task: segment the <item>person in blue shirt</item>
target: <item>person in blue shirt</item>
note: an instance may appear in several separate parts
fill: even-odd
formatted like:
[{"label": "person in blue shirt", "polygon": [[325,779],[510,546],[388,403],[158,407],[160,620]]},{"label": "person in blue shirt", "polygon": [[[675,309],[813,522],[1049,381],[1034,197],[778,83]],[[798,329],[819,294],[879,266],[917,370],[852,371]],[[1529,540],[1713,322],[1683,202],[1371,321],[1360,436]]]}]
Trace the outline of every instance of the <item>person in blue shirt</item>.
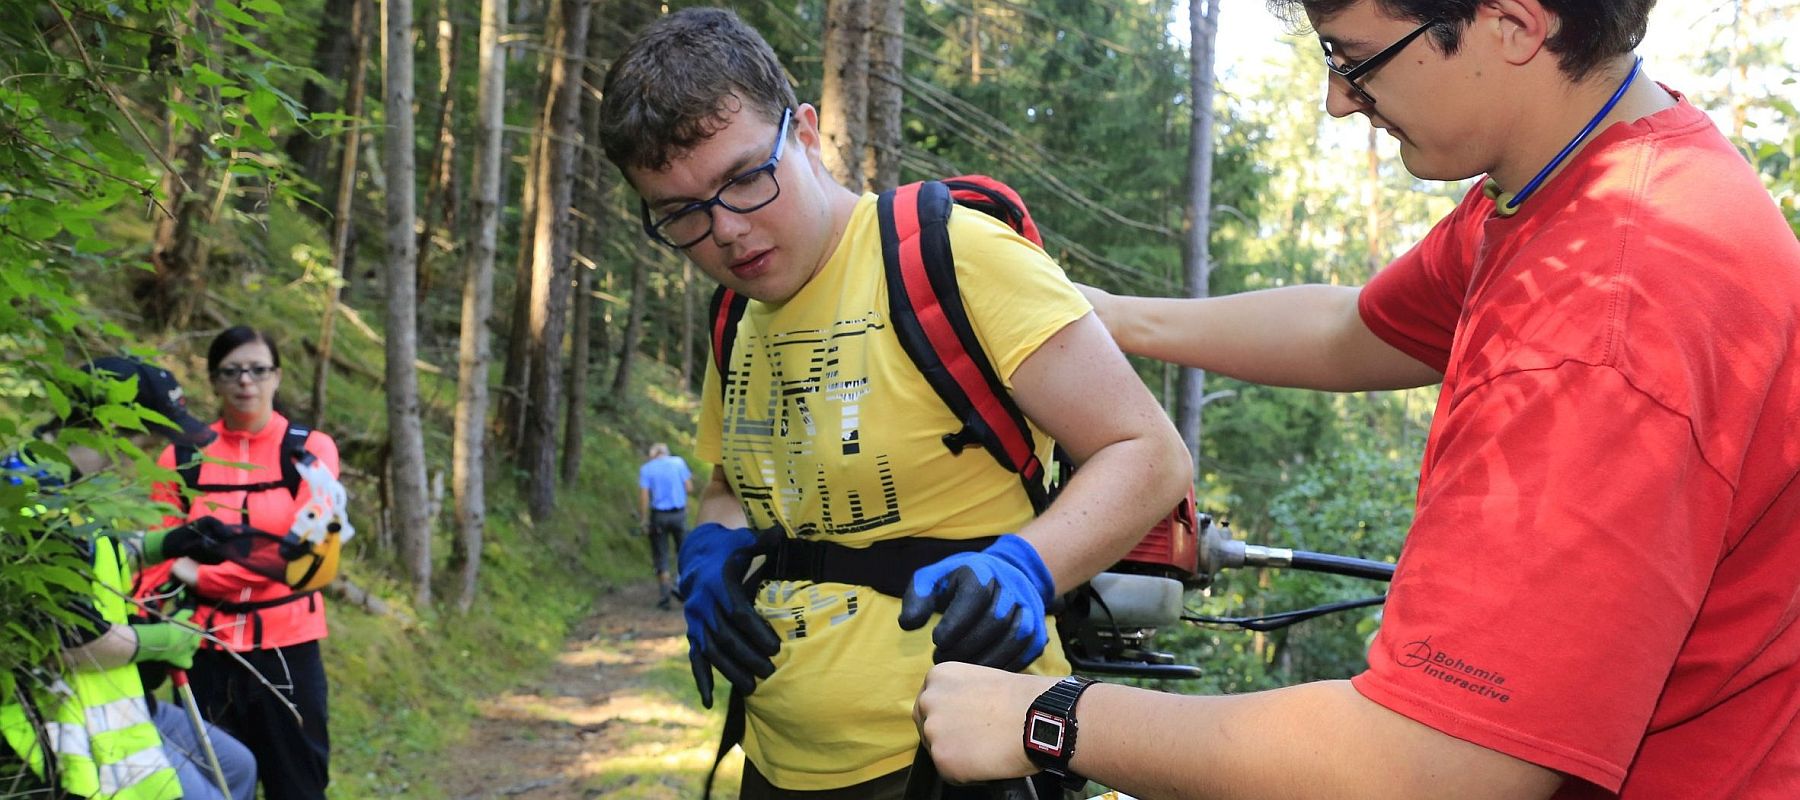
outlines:
[{"label": "person in blue shirt", "polygon": [[673,587],[668,561],[671,538],[677,551],[680,547],[687,520],[686,507],[688,497],[693,494],[692,474],[684,459],[671,455],[667,444],[659,442],[650,446],[646,461],[639,469],[640,498],[638,516],[651,543],[653,565],[659,585],[658,609],[669,609]]}]

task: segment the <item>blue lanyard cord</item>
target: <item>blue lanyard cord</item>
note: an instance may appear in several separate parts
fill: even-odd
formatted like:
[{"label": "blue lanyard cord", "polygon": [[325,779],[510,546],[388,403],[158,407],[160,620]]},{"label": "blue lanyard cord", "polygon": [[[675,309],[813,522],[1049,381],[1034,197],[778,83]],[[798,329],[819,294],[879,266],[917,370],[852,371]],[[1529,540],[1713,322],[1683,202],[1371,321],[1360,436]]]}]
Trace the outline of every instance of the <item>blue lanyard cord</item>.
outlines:
[{"label": "blue lanyard cord", "polygon": [[1638,56],[1627,76],[1608,101],[1577,135],[1517,193],[1503,205],[1506,211],[1516,210],[1527,198],[1533,194],[1550,175],[1598,126],[1601,121],[1611,112],[1622,99],[1640,71],[1642,58]]}]

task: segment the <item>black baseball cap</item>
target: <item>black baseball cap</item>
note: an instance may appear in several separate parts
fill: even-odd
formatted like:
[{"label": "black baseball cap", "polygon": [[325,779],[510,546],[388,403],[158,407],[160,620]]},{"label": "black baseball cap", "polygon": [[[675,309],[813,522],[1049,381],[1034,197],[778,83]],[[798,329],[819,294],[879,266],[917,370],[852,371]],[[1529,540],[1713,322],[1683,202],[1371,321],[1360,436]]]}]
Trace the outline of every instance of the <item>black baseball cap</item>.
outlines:
[{"label": "black baseball cap", "polygon": [[[136,403],[160,414],[174,423],[174,428],[146,421],[147,429],[179,445],[206,446],[218,436],[209,426],[188,412],[183,391],[178,381],[166,370],[133,358],[115,356],[96,359],[81,366],[82,370],[96,376],[125,381],[137,378]],[[51,426],[56,427],[79,424],[92,418],[91,407],[105,403],[104,397],[91,397],[89,392],[71,392],[72,409],[68,418]]]}]

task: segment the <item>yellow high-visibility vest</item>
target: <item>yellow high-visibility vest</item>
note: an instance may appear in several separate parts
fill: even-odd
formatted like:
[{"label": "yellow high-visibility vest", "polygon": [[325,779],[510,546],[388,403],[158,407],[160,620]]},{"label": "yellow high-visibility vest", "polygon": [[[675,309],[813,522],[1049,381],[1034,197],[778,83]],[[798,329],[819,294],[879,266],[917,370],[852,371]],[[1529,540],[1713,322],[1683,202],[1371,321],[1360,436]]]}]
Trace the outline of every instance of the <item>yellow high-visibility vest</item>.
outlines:
[{"label": "yellow high-visibility vest", "polygon": [[[60,789],[68,794],[100,800],[179,800],[182,795],[176,773],[163,750],[162,742],[150,718],[144,691],[134,664],[104,670],[71,666],[60,678],[29,690],[43,729],[38,731],[14,697],[0,704],[0,734],[40,778],[45,778],[46,748],[55,765]],[[112,624],[128,624],[130,574],[116,542],[102,537],[94,543],[93,606],[101,617]]]}]

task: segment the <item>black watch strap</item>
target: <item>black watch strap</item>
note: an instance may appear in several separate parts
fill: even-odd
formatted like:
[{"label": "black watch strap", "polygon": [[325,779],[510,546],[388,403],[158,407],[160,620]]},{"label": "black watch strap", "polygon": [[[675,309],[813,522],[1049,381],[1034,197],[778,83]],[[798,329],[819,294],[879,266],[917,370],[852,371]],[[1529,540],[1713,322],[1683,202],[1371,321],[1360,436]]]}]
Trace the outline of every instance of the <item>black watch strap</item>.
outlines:
[{"label": "black watch strap", "polygon": [[1069,788],[1079,788],[1087,782],[1070,768],[1070,761],[1075,751],[1077,736],[1077,723],[1074,710],[1081,694],[1096,681],[1076,675],[1064,678],[1040,695],[1029,708],[1024,727],[1024,748],[1031,761],[1041,769],[1056,776]]}]

